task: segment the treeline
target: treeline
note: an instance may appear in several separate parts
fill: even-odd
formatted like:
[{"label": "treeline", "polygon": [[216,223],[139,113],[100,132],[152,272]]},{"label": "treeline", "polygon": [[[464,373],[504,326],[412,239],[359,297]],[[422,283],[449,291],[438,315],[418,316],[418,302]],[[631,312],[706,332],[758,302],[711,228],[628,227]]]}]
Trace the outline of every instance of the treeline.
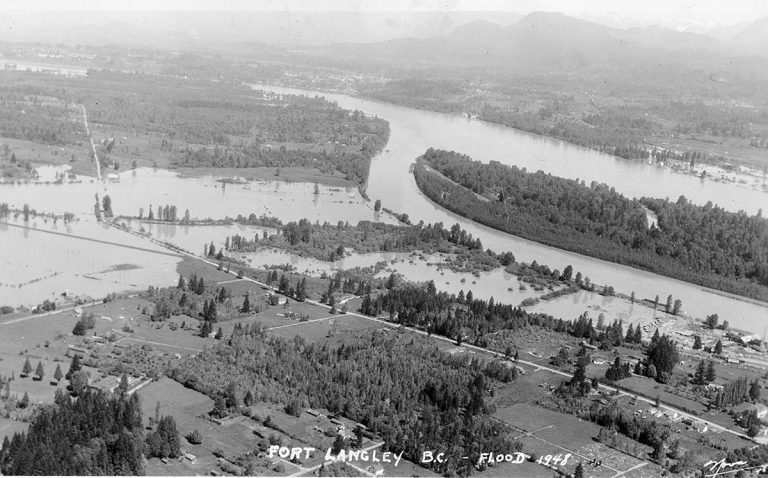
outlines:
[{"label": "treeline", "polygon": [[398,287],[392,287],[387,291],[374,297],[369,294],[364,296],[360,309],[361,314],[377,316],[387,312],[391,320],[405,326],[419,328],[446,337],[456,339],[458,344],[466,340],[478,346],[488,347],[487,335],[504,329],[515,330],[535,326],[571,335],[607,349],[624,344],[640,344],[642,340],[641,329],[630,326],[625,335],[622,321],[618,320],[607,326],[597,329],[586,313],[571,321],[555,318],[550,315],[539,313],[530,313],[520,307],[498,303],[492,297],[488,300],[476,299],[470,290],[465,295],[463,290],[457,295],[437,291],[434,282],[430,281],[425,285],[404,284]]},{"label": "treeline", "polygon": [[359,253],[380,252],[410,252],[416,250],[427,252],[454,252],[458,248],[477,253],[483,253],[482,242],[456,224],[449,229],[444,227],[442,223],[410,226],[395,225],[361,220],[355,227],[341,221],[335,225],[325,222],[321,225],[311,223],[307,218],[277,226],[279,233],[260,240],[256,235],[252,240],[238,235],[227,238],[224,245],[230,250],[240,252],[251,252],[263,247],[275,247],[322,260],[335,260],[344,256],[344,250],[353,250]]},{"label": "treeline", "polygon": [[325,150],[288,149],[283,146],[277,149],[266,148],[258,144],[242,145],[235,147],[185,147],[173,162],[178,167],[219,167],[240,168],[263,167],[296,167],[315,168],[325,172],[339,171],[346,175],[346,179],[361,184],[367,181],[371,158],[378,153],[386,142],[385,136],[383,140],[365,140],[358,151],[351,151],[340,148],[332,151]]},{"label": "treeline", "polygon": [[301,408],[324,408],[361,423],[384,441],[384,450],[404,451],[406,459],[418,461],[424,449],[446,450],[445,462],[426,464],[439,473],[450,473],[466,476],[470,474],[483,450],[515,450],[503,426],[489,417],[492,408],[484,401],[495,382],[489,377],[498,374],[498,365],[485,365],[476,359],[458,358],[440,351],[425,339],[406,334],[378,331],[338,345],[323,343],[308,343],[298,336],[291,340],[268,335],[264,329],[256,325],[237,327],[229,340],[224,340],[193,358],[187,358],[169,371],[170,376],[186,386],[211,396],[223,407],[237,410],[246,401],[263,400],[285,404],[293,403]]},{"label": "treeline", "polygon": [[5,438],[0,456],[0,468],[4,475],[67,475],[71,476],[96,475],[143,475],[143,432],[140,401],[138,395],[122,395],[110,397],[101,392],[85,391],[75,401],[61,391],[57,391],[54,405],[42,408],[27,432],[16,433],[11,440]]},{"label": "treeline", "polygon": [[[609,186],[593,182],[590,186],[576,180],[562,179],[542,172],[532,173],[496,162],[483,164],[458,153],[430,149],[414,170],[417,185],[429,198],[452,211],[490,227],[545,244],[757,299],[768,301],[768,221],[760,216],[748,216],[744,213],[731,213],[713,205],[695,206],[682,197],[676,202],[645,198],[638,201],[627,199]],[[644,206],[658,215],[658,227],[647,227]],[[429,172],[425,163],[442,173],[445,177]],[[485,196],[489,201],[480,200],[474,193]]]},{"label": "treeline", "polygon": [[0,136],[30,141],[43,144],[62,146],[66,144],[75,144],[84,139],[84,126],[79,108],[65,100],[54,97],[46,89],[25,83],[17,82],[18,74],[0,71]]}]

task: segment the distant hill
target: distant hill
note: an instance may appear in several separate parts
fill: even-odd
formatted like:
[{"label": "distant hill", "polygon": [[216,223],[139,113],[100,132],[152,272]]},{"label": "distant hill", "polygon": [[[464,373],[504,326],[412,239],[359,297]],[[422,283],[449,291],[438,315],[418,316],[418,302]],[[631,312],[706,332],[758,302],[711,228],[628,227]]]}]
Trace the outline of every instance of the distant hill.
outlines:
[{"label": "distant hill", "polygon": [[764,17],[756,21],[743,29],[729,41],[729,44],[740,48],[744,48],[754,53],[768,54],[768,17]]},{"label": "distant hill", "polygon": [[[715,73],[732,70],[730,60],[742,50],[708,36],[687,32],[678,32],[657,27],[617,29],[593,22],[570,17],[559,13],[535,12],[508,26],[501,26],[487,21],[475,22],[458,27],[446,35],[423,39],[401,39],[384,42],[335,44],[322,48],[322,53],[332,58],[349,61],[397,63],[403,66],[451,66],[486,67],[517,72],[583,72],[589,70],[605,71],[625,67],[635,71],[674,70],[704,70]],[[759,37],[756,26],[738,36],[754,44],[768,37],[768,28],[764,28]]]}]

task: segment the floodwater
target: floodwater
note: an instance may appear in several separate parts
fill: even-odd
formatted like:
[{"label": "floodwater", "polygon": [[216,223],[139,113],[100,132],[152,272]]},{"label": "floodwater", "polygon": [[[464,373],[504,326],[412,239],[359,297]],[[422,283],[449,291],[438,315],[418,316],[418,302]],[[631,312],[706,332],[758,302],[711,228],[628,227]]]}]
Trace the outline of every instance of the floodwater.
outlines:
[{"label": "floodwater", "polygon": [[[408,214],[414,222],[458,224],[482,240],[484,247],[500,252],[512,251],[519,262],[537,262],[562,270],[568,264],[598,284],[607,284],[624,293],[636,292],[637,299],[672,296],[682,300],[684,313],[700,318],[714,312],[737,328],[761,332],[768,316],[768,308],[763,303],[727,297],[699,286],[534,243],[477,224],[449,212],[431,202],[418,190],[409,169],[415,158],[430,147],[460,151],[483,161],[496,160],[534,170],[541,169],[565,177],[606,182],[628,196],[676,197],[682,194],[700,204],[710,201],[730,210],[743,209],[751,213],[768,205],[768,194],[735,184],[705,181],[639,162],[626,161],[566,143],[460,117],[417,110],[341,95],[319,93],[347,108],[354,108],[389,120],[392,134],[384,152],[373,159],[367,192],[372,200],[381,199],[384,207]],[[26,202],[33,209],[60,214],[72,212],[83,218],[92,218],[95,196],[110,195],[115,215],[137,216],[141,208],[145,218],[151,204],[156,215],[158,205],[175,205],[180,218],[188,208],[191,218],[205,219],[267,214],[288,221],[304,218],[320,222],[372,220],[394,221],[386,215],[380,215],[352,189],[320,187],[320,194],[314,195],[314,184],[268,181],[224,185],[214,176],[181,178],[171,171],[144,168],[120,173],[120,183],[100,184],[84,176],[78,184],[0,184],[0,201],[20,209]],[[72,244],[70,240],[5,226],[0,232],[4,244],[10,244],[0,257],[0,282],[19,285],[25,275],[41,280],[18,289],[0,287],[0,304],[36,303],[64,289],[78,289],[97,297],[110,287],[106,278],[100,280],[97,287],[87,287],[82,273],[96,273],[113,281],[113,290],[135,290],[151,285],[175,284],[177,276],[172,270],[178,259],[129,249],[114,252],[108,245]],[[457,276],[452,273],[410,264],[407,260],[396,268],[414,280],[434,280],[439,288],[453,292],[471,288],[476,296],[517,303],[524,294],[504,296],[516,290],[517,279],[504,277],[502,271],[490,272],[487,281]],[[171,230],[152,226],[153,237],[171,237],[184,248],[200,254],[203,243],[222,242],[230,230],[175,227]],[[93,227],[86,232],[99,239],[119,233],[119,242],[137,241],[151,249],[150,242],[93,224],[84,219],[72,228]],[[286,263],[275,258],[253,260],[254,265]],[[317,94],[270,86],[273,92]],[[67,280],[45,275],[66,270]],[[342,267],[354,267],[356,259],[346,258]],[[135,264],[137,268],[113,270],[122,264]],[[564,312],[565,319],[575,316]]]},{"label": "floodwater", "polygon": [[[40,304],[44,299],[53,300],[62,297],[63,293],[100,299],[112,292],[134,292],[144,290],[150,285],[163,286],[174,283],[179,278],[175,268],[181,258],[168,254],[167,250],[149,242],[96,222],[89,218],[65,225],[60,219],[55,226],[52,220],[45,221],[41,218],[31,218],[27,224],[20,218],[7,224],[0,224],[0,235],[3,245],[0,250],[0,305],[20,306]],[[91,241],[87,238],[95,238],[123,246]],[[60,233],[55,235],[44,231],[50,231]]]},{"label": "floodwater", "polygon": [[442,222],[446,225],[457,223],[483,241],[483,246],[499,252],[512,251],[518,260],[529,263],[533,260],[561,270],[569,264],[596,283],[612,285],[616,290],[629,294],[634,291],[638,299],[653,299],[657,294],[664,298],[670,294],[682,300],[685,313],[700,318],[713,313],[728,320],[734,327],[761,332],[768,318],[768,304],[726,296],[696,285],[531,242],[475,223],[437,206],[420,192],[409,170],[416,157],[430,147],[458,151],[485,162],[493,160],[534,170],[542,170],[563,177],[608,183],[618,191],[630,197],[676,197],[683,195],[695,203],[704,204],[709,201],[731,211],[744,210],[754,214],[760,209],[768,210],[768,193],[736,184],[705,181],[641,162],[629,161],[568,144],[564,142],[458,116],[425,111],[344,95],[260,85],[257,87],[281,94],[298,94],[323,96],[345,108],[356,109],[388,120],[390,124],[390,139],[383,153],[373,159],[367,193],[372,200],[381,199],[384,207],[408,214],[413,222],[423,220],[428,223]]}]

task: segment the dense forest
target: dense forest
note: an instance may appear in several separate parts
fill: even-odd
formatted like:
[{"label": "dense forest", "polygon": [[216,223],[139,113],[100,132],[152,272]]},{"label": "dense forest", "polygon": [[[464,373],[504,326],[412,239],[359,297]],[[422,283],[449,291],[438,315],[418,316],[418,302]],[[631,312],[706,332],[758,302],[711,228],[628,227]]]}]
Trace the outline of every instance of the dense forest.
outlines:
[{"label": "dense forest", "polygon": [[82,121],[76,121],[83,112],[71,103],[53,96],[43,88],[17,84],[7,85],[5,80],[9,79],[11,74],[0,71],[0,124],[0,137],[28,140],[45,144],[58,146],[83,140],[85,132]]},{"label": "dense forest", "polygon": [[11,440],[6,437],[0,452],[0,467],[4,475],[143,475],[143,433],[140,402],[138,395],[122,395],[111,397],[99,392],[86,391],[74,399],[61,392],[57,392],[54,405],[42,408],[26,433],[16,433]]},{"label": "dense forest", "polygon": [[280,95],[254,90],[238,82],[214,81],[175,77],[92,70],[87,76],[79,78],[42,77],[21,72],[0,72],[0,111],[4,112],[0,125],[0,135],[55,145],[82,143],[85,138],[80,104],[85,106],[92,131],[111,136],[97,143],[103,164],[113,166],[121,158],[166,158],[176,167],[311,167],[327,172],[338,171],[359,185],[366,182],[371,158],[383,148],[389,137],[389,126],[386,121],[355,111],[348,111],[322,98]]},{"label": "dense forest", "polygon": [[291,340],[267,335],[263,328],[253,325],[236,328],[229,340],[221,340],[218,345],[180,363],[169,372],[180,383],[216,398],[226,394],[225,403],[236,409],[246,395],[253,399],[290,404],[295,408],[320,407],[361,423],[383,439],[387,450],[404,451],[407,459],[419,462],[422,450],[446,450],[446,463],[431,463],[435,472],[469,475],[481,452],[487,450],[513,450],[515,445],[507,438],[505,427],[489,418],[490,409],[484,400],[497,377],[507,381],[512,379],[509,369],[466,358],[457,358],[441,351],[424,339],[408,334],[380,331],[364,335],[339,345],[308,343],[298,336]]},{"label": "dense forest", "polygon": [[596,345],[605,350],[624,344],[641,344],[643,339],[640,327],[635,328],[630,324],[625,334],[623,321],[619,320],[609,324],[602,324],[602,317],[596,325],[585,313],[571,321],[540,313],[530,313],[521,307],[496,302],[493,298],[486,300],[474,298],[472,291],[460,291],[459,296],[437,291],[433,281],[423,285],[406,284],[396,287],[390,287],[389,290],[374,297],[368,294],[363,298],[360,313],[376,317],[388,312],[391,321],[410,327],[415,327],[428,332],[457,340],[459,344],[463,342],[486,348],[492,346],[493,334],[502,330],[518,330],[532,327],[546,329],[570,335]]},{"label": "dense forest", "polygon": [[[490,227],[548,245],[623,264],[737,294],[768,301],[768,219],[743,213],[731,213],[710,204],[699,206],[691,204],[682,196],[675,202],[646,198],[630,200],[606,185],[560,178],[541,172],[532,173],[496,162],[483,164],[458,153],[436,150],[429,148],[414,171],[418,186],[430,199],[456,213]],[[658,226],[647,227],[644,206],[658,215]]]},{"label": "dense forest", "polygon": [[[305,218],[299,221],[279,225],[279,234],[260,239],[256,235],[252,239],[238,235],[231,236],[224,242],[227,250],[242,252],[254,251],[264,247],[275,247],[286,250],[305,256],[331,261],[344,257],[344,250],[353,250],[359,253],[378,252],[410,252],[416,250],[427,252],[456,252],[459,248],[463,251],[485,255],[480,241],[456,224],[449,229],[444,227],[442,223],[410,226],[392,225],[377,222],[360,221],[355,227],[343,222],[333,225],[326,222],[321,225],[312,223]],[[497,260],[491,262],[496,266],[501,265]]]}]

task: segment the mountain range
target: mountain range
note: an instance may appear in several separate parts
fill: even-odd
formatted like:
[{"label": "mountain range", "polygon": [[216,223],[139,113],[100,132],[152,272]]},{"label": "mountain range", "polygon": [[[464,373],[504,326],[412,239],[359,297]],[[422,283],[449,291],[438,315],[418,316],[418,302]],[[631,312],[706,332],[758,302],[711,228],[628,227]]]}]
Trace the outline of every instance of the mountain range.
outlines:
[{"label": "mountain range", "polygon": [[340,43],[317,48],[317,53],[339,61],[379,63],[409,67],[451,66],[468,68],[479,67],[505,71],[544,72],[548,71],[569,72],[621,70],[647,73],[659,69],[670,71],[701,72],[720,78],[731,74],[749,77],[754,69],[761,71],[761,77],[768,78],[764,58],[768,53],[768,17],[744,28],[730,40],[724,41],[705,35],[653,27],[619,29],[557,13],[535,12],[509,25],[503,26],[487,21],[476,21],[461,26],[444,35],[427,38],[409,38],[367,43]]}]

